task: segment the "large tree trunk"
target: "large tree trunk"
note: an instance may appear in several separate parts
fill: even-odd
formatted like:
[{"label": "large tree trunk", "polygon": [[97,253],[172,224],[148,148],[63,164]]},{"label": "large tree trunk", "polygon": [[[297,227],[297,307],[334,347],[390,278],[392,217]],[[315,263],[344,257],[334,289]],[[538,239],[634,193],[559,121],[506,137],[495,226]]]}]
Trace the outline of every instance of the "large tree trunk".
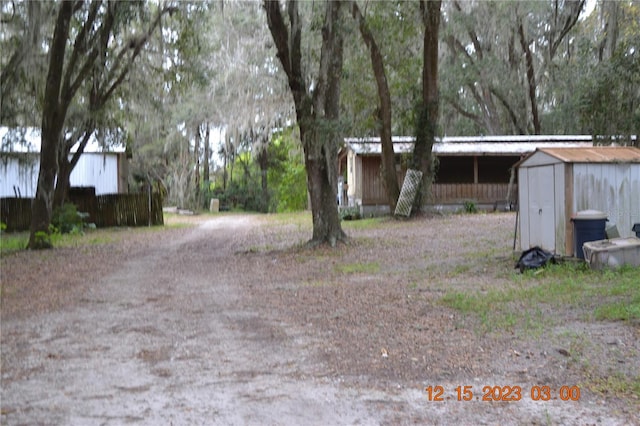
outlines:
[{"label": "large tree trunk", "polygon": [[419,211],[430,192],[430,187],[433,180],[432,149],[436,134],[439,112],[438,73],[438,39],[441,9],[441,1],[427,1],[421,0],[420,5],[424,26],[423,51],[422,100],[417,112],[418,117],[412,167],[423,172],[423,181],[422,190],[418,192],[414,204],[413,213]]},{"label": "large tree trunk", "polygon": [[69,199],[70,181],[70,176],[72,169],[69,161],[60,162],[59,160],[58,165],[58,170],[56,183],[54,191],[53,205],[53,209],[60,207]]},{"label": "large tree trunk", "polygon": [[68,102],[60,102],[60,89],[62,84],[64,59],[71,18],[73,11],[73,3],[65,1],[61,3],[51,44],[49,66],[45,91],[42,120],[42,125],[40,159],[40,167],[36,195],[32,204],[32,215],[28,248],[33,249],[52,248],[49,236],[49,225],[51,221],[55,180],[58,169],[58,152],[61,143],[60,139]]},{"label": "large tree trunk", "polygon": [[352,17],[357,21],[361,35],[370,52],[372,68],[375,78],[377,87],[379,103],[378,116],[379,124],[379,130],[382,152],[382,175],[387,195],[387,200],[391,213],[395,212],[395,208],[400,192],[396,171],[396,164],[391,129],[391,118],[392,114],[391,97],[387,81],[383,58],[378,46],[373,35],[367,25],[364,17],[361,13],[356,1],[351,1],[351,9]]},{"label": "large tree trunk", "polygon": [[206,185],[207,192],[209,190],[210,176],[210,158],[211,154],[210,131],[210,126],[208,122],[206,122],[205,125],[204,151],[203,168],[203,180]]},{"label": "large tree trunk", "polygon": [[310,198],[312,212],[313,232],[311,244],[328,243],[333,246],[339,241],[343,241],[346,237],[341,227],[340,219],[338,213],[335,186],[332,181],[336,181],[335,177],[331,179],[335,167],[327,167],[332,161],[337,163],[337,155],[323,150],[319,157],[311,156],[305,152],[305,163],[307,171],[307,182]]},{"label": "large tree trunk", "polygon": [[270,200],[268,185],[268,151],[266,141],[262,144],[261,144],[259,153],[258,154],[258,163],[260,168],[261,180],[261,192],[260,211],[263,213],[268,213]]},{"label": "large tree trunk", "polygon": [[200,172],[200,151],[201,141],[202,137],[200,124],[196,125],[195,134],[194,159],[195,166],[194,181],[194,204],[197,210],[202,209],[201,203]]},{"label": "large tree trunk", "polygon": [[521,47],[525,57],[526,71],[528,87],[529,88],[528,92],[531,109],[533,129],[533,134],[539,135],[541,128],[538,110],[536,93],[537,91],[537,86],[534,69],[533,59],[533,55],[529,47],[529,43],[526,38],[524,31],[522,19],[518,18],[518,33]]},{"label": "large tree trunk", "polygon": [[94,123],[91,121],[85,125],[85,130],[80,140],[77,141],[78,147],[76,151],[71,155],[71,159],[69,159],[69,152],[75,143],[76,139],[66,140],[61,143],[61,147],[58,151],[58,173],[54,193],[53,208],[60,207],[68,200],[70,185],[70,175],[77,164],[86,147],[90,138],[93,133]]},{"label": "large tree trunk", "polygon": [[287,5],[290,25],[290,31],[286,26],[277,0],[265,0],[264,4],[271,33],[277,48],[277,55],[287,76],[290,89],[294,99],[297,120],[303,145],[313,223],[313,236],[310,244],[328,243],[333,246],[336,242],[345,240],[346,236],[341,227],[337,203],[337,155],[341,140],[341,136],[339,123],[340,81],[342,70],[343,46],[341,14],[341,2],[326,1],[326,13],[322,33],[322,45],[318,81],[312,96],[308,91],[304,78],[302,67],[301,40],[301,21],[298,13],[297,2],[290,0]]}]

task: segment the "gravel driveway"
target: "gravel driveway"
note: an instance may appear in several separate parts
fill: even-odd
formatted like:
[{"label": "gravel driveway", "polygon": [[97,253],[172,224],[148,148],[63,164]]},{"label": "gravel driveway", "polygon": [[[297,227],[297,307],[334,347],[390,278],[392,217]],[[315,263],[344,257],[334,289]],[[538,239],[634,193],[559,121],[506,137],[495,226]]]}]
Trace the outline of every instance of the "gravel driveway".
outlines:
[{"label": "gravel driveway", "polygon": [[[388,227],[349,231],[353,243],[336,249],[309,250],[298,244],[311,234],[305,224],[278,222],[254,214],[192,217],[193,226],[126,233],[106,244],[11,255],[2,260],[2,390],[0,422],[4,425],[35,424],[110,425],[133,424],[307,425],[432,424],[633,424],[639,422],[636,406],[624,401],[612,401],[583,391],[580,401],[532,401],[527,392],[536,383],[573,385],[575,377],[565,357],[536,340],[522,341],[508,335],[478,335],[456,312],[434,302],[448,284],[446,272],[457,266],[451,253],[474,252],[473,240],[500,247],[492,264],[496,268],[508,267],[513,215],[480,215],[476,217],[424,218],[409,222],[389,222]],[[517,402],[455,401],[455,387],[471,385],[478,396],[485,385],[521,386],[528,394]],[[599,325],[603,340],[614,334],[629,351],[632,365],[638,362],[638,327],[618,326],[615,330]],[[444,402],[428,401],[426,387],[442,386]],[[428,281],[417,278],[416,269],[438,271]],[[482,220],[484,231],[475,229]]]}]

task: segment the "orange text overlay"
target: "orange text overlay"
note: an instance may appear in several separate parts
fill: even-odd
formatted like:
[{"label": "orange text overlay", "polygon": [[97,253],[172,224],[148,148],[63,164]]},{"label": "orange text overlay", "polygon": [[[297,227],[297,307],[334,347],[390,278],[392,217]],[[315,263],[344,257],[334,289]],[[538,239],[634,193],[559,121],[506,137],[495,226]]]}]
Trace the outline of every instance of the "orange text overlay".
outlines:
[{"label": "orange text overlay", "polygon": [[580,387],[576,386],[563,386],[559,387],[541,386],[535,385],[530,387],[512,386],[485,386],[481,387],[465,386],[460,385],[452,389],[446,389],[443,386],[437,385],[435,386],[429,386],[425,388],[428,401],[437,402],[448,401],[496,401],[515,402],[525,399],[535,401],[579,401],[580,397]]}]

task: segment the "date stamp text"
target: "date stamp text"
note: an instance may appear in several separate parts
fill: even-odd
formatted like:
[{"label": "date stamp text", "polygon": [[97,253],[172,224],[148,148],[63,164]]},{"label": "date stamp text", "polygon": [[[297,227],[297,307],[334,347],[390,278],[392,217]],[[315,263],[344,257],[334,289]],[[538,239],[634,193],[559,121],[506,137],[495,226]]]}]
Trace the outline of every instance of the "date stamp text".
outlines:
[{"label": "date stamp text", "polygon": [[449,400],[458,401],[496,401],[515,402],[524,399],[528,399],[534,401],[580,401],[580,386],[562,386],[558,388],[554,388],[549,386],[541,386],[535,385],[525,388],[516,385],[512,386],[484,386],[480,389],[479,387],[467,386],[460,385],[454,388],[452,393],[446,391],[444,387],[439,385],[425,387],[428,401],[437,402],[441,402]]}]

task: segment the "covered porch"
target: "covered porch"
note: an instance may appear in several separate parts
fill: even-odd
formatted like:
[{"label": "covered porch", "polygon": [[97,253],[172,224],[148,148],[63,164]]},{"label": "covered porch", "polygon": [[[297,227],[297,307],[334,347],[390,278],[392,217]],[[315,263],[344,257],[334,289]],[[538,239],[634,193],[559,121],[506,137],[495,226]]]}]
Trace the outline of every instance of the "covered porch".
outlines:
[{"label": "covered porch", "polygon": [[[429,207],[456,209],[471,201],[477,206],[484,209],[507,208],[516,203],[518,198],[518,189],[515,174],[512,174],[512,166],[538,147],[550,146],[554,147],[567,146],[592,146],[591,136],[499,136],[489,137],[445,137],[432,146],[435,160],[435,179],[432,185],[430,197],[425,201]],[[386,194],[381,176],[381,147],[378,138],[345,139],[346,144],[339,157],[339,170],[342,183],[341,201],[343,206],[361,207],[363,213],[388,211]],[[401,187],[407,168],[409,156],[413,149],[413,137],[394,137],[393,141],[396,158],[396,174]]]}]

